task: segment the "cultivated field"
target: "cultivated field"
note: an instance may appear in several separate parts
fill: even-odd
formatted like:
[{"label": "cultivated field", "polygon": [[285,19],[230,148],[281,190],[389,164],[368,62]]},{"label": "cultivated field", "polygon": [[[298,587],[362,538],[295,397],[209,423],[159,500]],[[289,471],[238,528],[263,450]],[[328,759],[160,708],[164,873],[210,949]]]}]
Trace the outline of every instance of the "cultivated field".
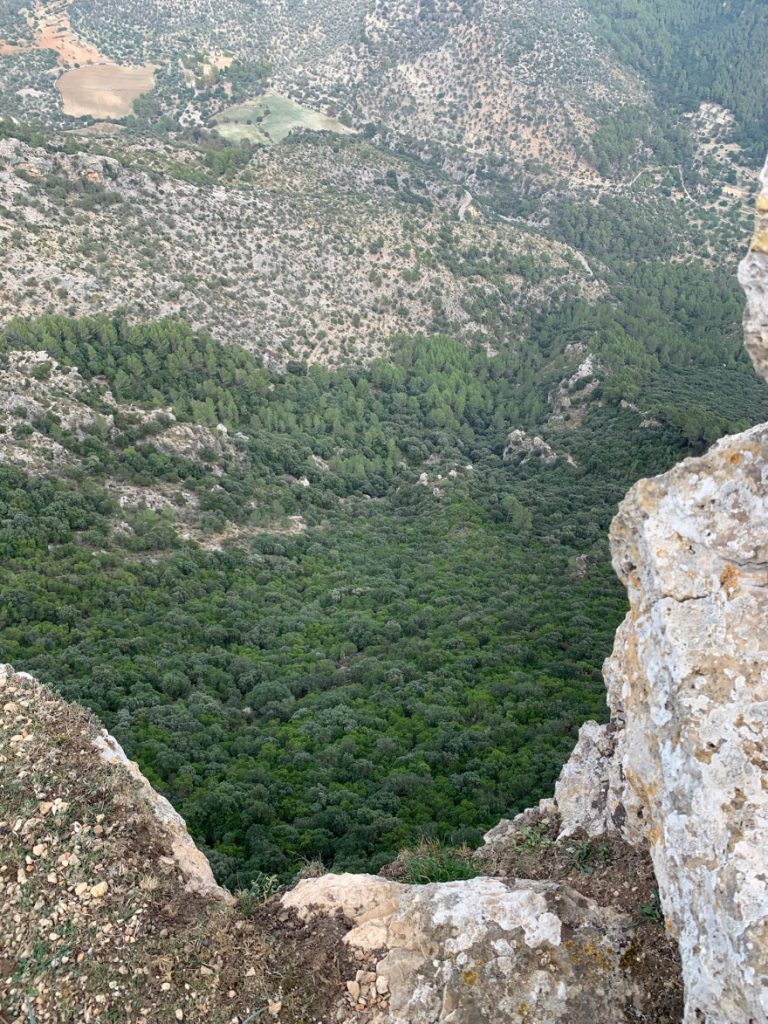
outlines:
[{"label": "cultivated field", "polygon": [[72,117],[91,116],[99,118],[121,118],[131,113],[133,100],[154,87],[154,67],[150,65],[142,66],[123,66],[112,64],[98,64],[77,68],[66,72],[58,79],[57,86],[61,95],[64,112]]},{"label": "cultivated field", "polygon": [[255,142],[264,141],[264,137],[273,142],[281,142],[295,127],[318,131],[325,131],[341,134],[352,134],[352,130],[337,120],[304,107],[280,94],[270,91],[256,100],[231,107],[218,116],[218,131],[226,138],[233,140],[247,138]]},{"label": "cultivated field", "polygon": [[230,142],[236,143],[246,140],[254,144],[270,144],[270,138],[255,125],[238,122],[228,122],[215,125],[217,132],[225,139]]}]

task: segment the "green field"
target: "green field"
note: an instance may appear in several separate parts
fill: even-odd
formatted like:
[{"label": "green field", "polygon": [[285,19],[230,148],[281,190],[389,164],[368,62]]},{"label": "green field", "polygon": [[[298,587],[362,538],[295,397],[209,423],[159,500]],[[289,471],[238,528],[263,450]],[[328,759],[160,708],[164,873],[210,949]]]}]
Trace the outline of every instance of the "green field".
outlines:
[{"label": "green field", "polygon": [[258,99],[234,106],[217,116],[217,129],[222,136],[232,141],[247,139],[253,142],[281,142],[293,129],[300,128],[316,131],[327,131],[339,134],[352,134],[352,130],[335,119],[308,109],[283,96],[270,91]]},{"label": "green field", "polygon": [[217,124],[216,129],[219,134],[228,141],[235,143],[246,140],[254,144],[262,144],[267,145],[271,142],[270,138],[255,125],[237,122],[225,122],[227,123]]}]

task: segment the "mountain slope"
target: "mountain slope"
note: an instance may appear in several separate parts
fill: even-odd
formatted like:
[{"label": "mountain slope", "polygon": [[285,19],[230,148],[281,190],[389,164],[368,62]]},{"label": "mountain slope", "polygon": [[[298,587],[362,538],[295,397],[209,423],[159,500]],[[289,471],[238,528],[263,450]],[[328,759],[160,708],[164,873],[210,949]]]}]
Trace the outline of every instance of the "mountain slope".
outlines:
[{"label": "mountain slope", "polygon": [[[216,326],[217,336],[279,360],[310,355],[321,361],[377,355],[397,331],[446,330],[499,345],[504,328],[483,322],[481,307],[495,305],[508,326],[525,298],[527,316],[557,295],[589,298],[602,292],[573,250],[521,225],[493,222],[461,209],[461,192],[441,177],[362,144],[315,141],[254,153],[237,182],[215,172],[195,147],[167,146],[145,155],[140,146],[114,148],[118,157],[39,150],[9,138],[0,144],[0,237],[5,237],[7,256],[0,281],[0,316],[45,311],[88,312],[123,308],[148,318],[181,311],[198,327]],[[207,155],[226,162],[230,150],[215,146]]]},{"label": "mountain slope", "polygon": [[[3,334],[2,371],[9,386],[0,432],[0,514],[3,520],[0,643],[7,655],[99,713],[154,782],[172,797],[223,878],[238,887],[261,871],[289,876],[305,857],[352,869],[379,867],[420,832],[453,843],[478,840],[482,828],[548,790],[584,718],[603,714],[599,667],[625,602],[611,572],[604,537],[617,500],[636,476],[662,470],[712,436],[768,414],[768,394],[735,347],[730,351],[703,305],[687,342],[688,369],[680,379],[652,371],[649,353],[633,381],[641,406],[618,399],[593,369],[560,379],[574,353],[542,365],[530,360],[536,349],[493,356],[446,338],[403,342],[389,361],[334,371],[294,363],[289,374],[272,374],[236,345],[225,347],[172,321],[138,328],[110,319],[14,321]],[[542,432],[547,442],[521,444],[520,422]],[[666,330],[673,348],[687,343],[667,312]],[[583,321],[615,346],[615,329]],[[539,326],[541,341],[559,333],[552,320]],[[576,323],[573,309],[559,325]]]}]

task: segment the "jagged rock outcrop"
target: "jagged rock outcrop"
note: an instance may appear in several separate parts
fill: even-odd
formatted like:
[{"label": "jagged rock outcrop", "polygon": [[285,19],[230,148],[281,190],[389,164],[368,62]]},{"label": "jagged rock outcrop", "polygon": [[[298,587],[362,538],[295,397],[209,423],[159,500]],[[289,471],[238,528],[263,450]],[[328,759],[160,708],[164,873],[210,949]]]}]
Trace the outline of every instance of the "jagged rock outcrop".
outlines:
[{"label": "jagged rock outcrop", "polygon": [[572,375],[563,379],[549,394],[547,399],[552,409],[552,422],[565,420],[575,406],[581,406],[588,402],[600,385],[599,375],[602,371],[602,367],[594,355],[588,352],[582,344],[566,347],[566,355],[581,355],[585,356]]},{"label": "jagged rock outcrop", "polygon": [[302,919],[311,920],[340,911],[352,924],[344,940],[367,967],[347,980],[347,1005],[340,1006],[338,1021],[358,1021],[362,1011],[368,1011],[367,1021],[386,1021],[390,1024],[478,1024],[504,1021],[543,1024],[621,1021],[627,1005],[637,1006],[642,996],[622,962],[633,937],[629,919],[557,883],[484,878],[420,886],[405,885],[372,875],[344,875],[305,879],[281,899],[284,907],[296,910]]},{"label": "jagged rock outcrop", "polygon": [[759,374],[768,380],[768,161],[761,175],[761,192],[757,201],[757,223],[749,254],[741,264],[739,272],[739,280],[747,295],[747,308],[745,318],[745,344]]},{"label": "jagged rock outcrop", "polygon": [[171,856],[167,858],[168,866],[177,871],[184,881],[185,891],[227,903],[232,899],[231,894],[217,884],[208,860],[195,844],[187,830],[186,823],[165,797],[155,791],[135,762],[129,760],[123,749],[114,737],[104,730],[93,740],[93,745],[106,763],[119,766],[127,772],[138,785],[138,790],[167,837],[171,850]]},{"label": "jagged rock outcrop", "polygon": [[578,740],[571,757],[564,767],[555,787],[555,808],[560,817],[561,836],[567,837],[582,829],[589,837],[598,837],[614,830],[618,821],[623,819],[620,800],[616,796],[623,790],[620,768],[615,757],[617,724],[603,725],[591,721],[584,724],[580,730]]},{"label": "jagged rock outcrop", "polygon": [[662,477],[638,483],[624,501],[612,529],[613,564],[628,589],[632,609],[618,632],[613,654],[605,666],[613,719],[621,723],[614,755],[624,779],[621,801],[626,818],[621,828],[629,842],[648,842],[654,862],[665,916],[679,938],[687,995],[686,1022],[705,1021],[709,1024],[745,1024],[768,1021],[768,611],[768,428],[768,424],[720,442],[705,457],[686,461]]},{"label": "jagged rock outcrop", "polygon": [[568,454],[562,456],[547,442],[541,436],[531,436],[521,429],[517,429],[509,433],[503,455],[503,461],[507,462],[518,458],[523,464],[534,458],[547,465],[556,464],[563,456],[569,465],[576,466],[575,460]]}]

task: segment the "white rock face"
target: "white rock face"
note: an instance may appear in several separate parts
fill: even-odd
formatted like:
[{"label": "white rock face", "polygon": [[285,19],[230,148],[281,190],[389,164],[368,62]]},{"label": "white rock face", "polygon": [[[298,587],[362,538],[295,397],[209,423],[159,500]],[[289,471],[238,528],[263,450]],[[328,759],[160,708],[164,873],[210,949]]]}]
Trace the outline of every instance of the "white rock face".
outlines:
[{"label": "white rock face", "polygon": [[509,434],[503,456],[504,461],[509,461],[514,458],[522,458],[522,462],[526,462],[534,456],[547,465],[557,462],[558,456],[555,450],[541,437],[527,435],[522,429],[516,429]]},{"label": "white rock face", "polygon": [[368,958],[375,953],[375,969],[346,982],[351,1003],[340,1009],[339,1021],[359,1020],[359,1009],[373,1010],[377,1015],[370,1019],[391,1024],[490,1024],[502,1021],[524,1021],[529,1024],[573,1024],[620,1021],[627,1005],[637,1005],[638,993],[620,961],[634,934],[626,918],[556,883],[519,881],[511,885],[493,877],[421,886],[400,884],[377,876],[348,874],[303,880],[281,899],[285,908],[294,908],[303,920],[340,911],[352,924],[344,942]]},{"label": "white rock face", "polygon": [[688,460],[663,476],[638,483],[627,496],[612,527],[613,565],[628,589],[632,609],[620,629],[605,671],[612,714],[623,727],[617,734],[615,770],[623,775],[624,834],[631,842],[650,844],[666,920],[679,939],[686,989],[686,1024],[765,1024],[768,1020],[768,424],[719,442],[704,458]]},{"label": "white rock face", "polygon": [[739,280],[747,295],[747,307],[745,315],[745,344],[759,373],[764,379],[768,379],[768,161],[761,175],[762,190],[757,202],[757,223],[749,254],[742,263],[739,270]]},{"label": "white rock face", "polygon": [[555,788],[555,804],[561,820],[561,839],[570,836],[580,829],[591,837],[597,837],[615,830],[615,819],[619,819],[617,793],[622,791],[621,774],[615,757],[616,737],[615,725],[600,725],[590,720],[581,727],[576,747],[562,771]]},{"label": "white rock face", "polygon": [[[516,429],[509,434],[503,454],[503,460],[507,462],[517,458],[526,464],[530,459],[535,458],[547,465],[557,463],[562,456],[541,437],[528,435],[521,429]],[[572,457],[566,453],[564,457],[571,466],[576,464]]]}]

